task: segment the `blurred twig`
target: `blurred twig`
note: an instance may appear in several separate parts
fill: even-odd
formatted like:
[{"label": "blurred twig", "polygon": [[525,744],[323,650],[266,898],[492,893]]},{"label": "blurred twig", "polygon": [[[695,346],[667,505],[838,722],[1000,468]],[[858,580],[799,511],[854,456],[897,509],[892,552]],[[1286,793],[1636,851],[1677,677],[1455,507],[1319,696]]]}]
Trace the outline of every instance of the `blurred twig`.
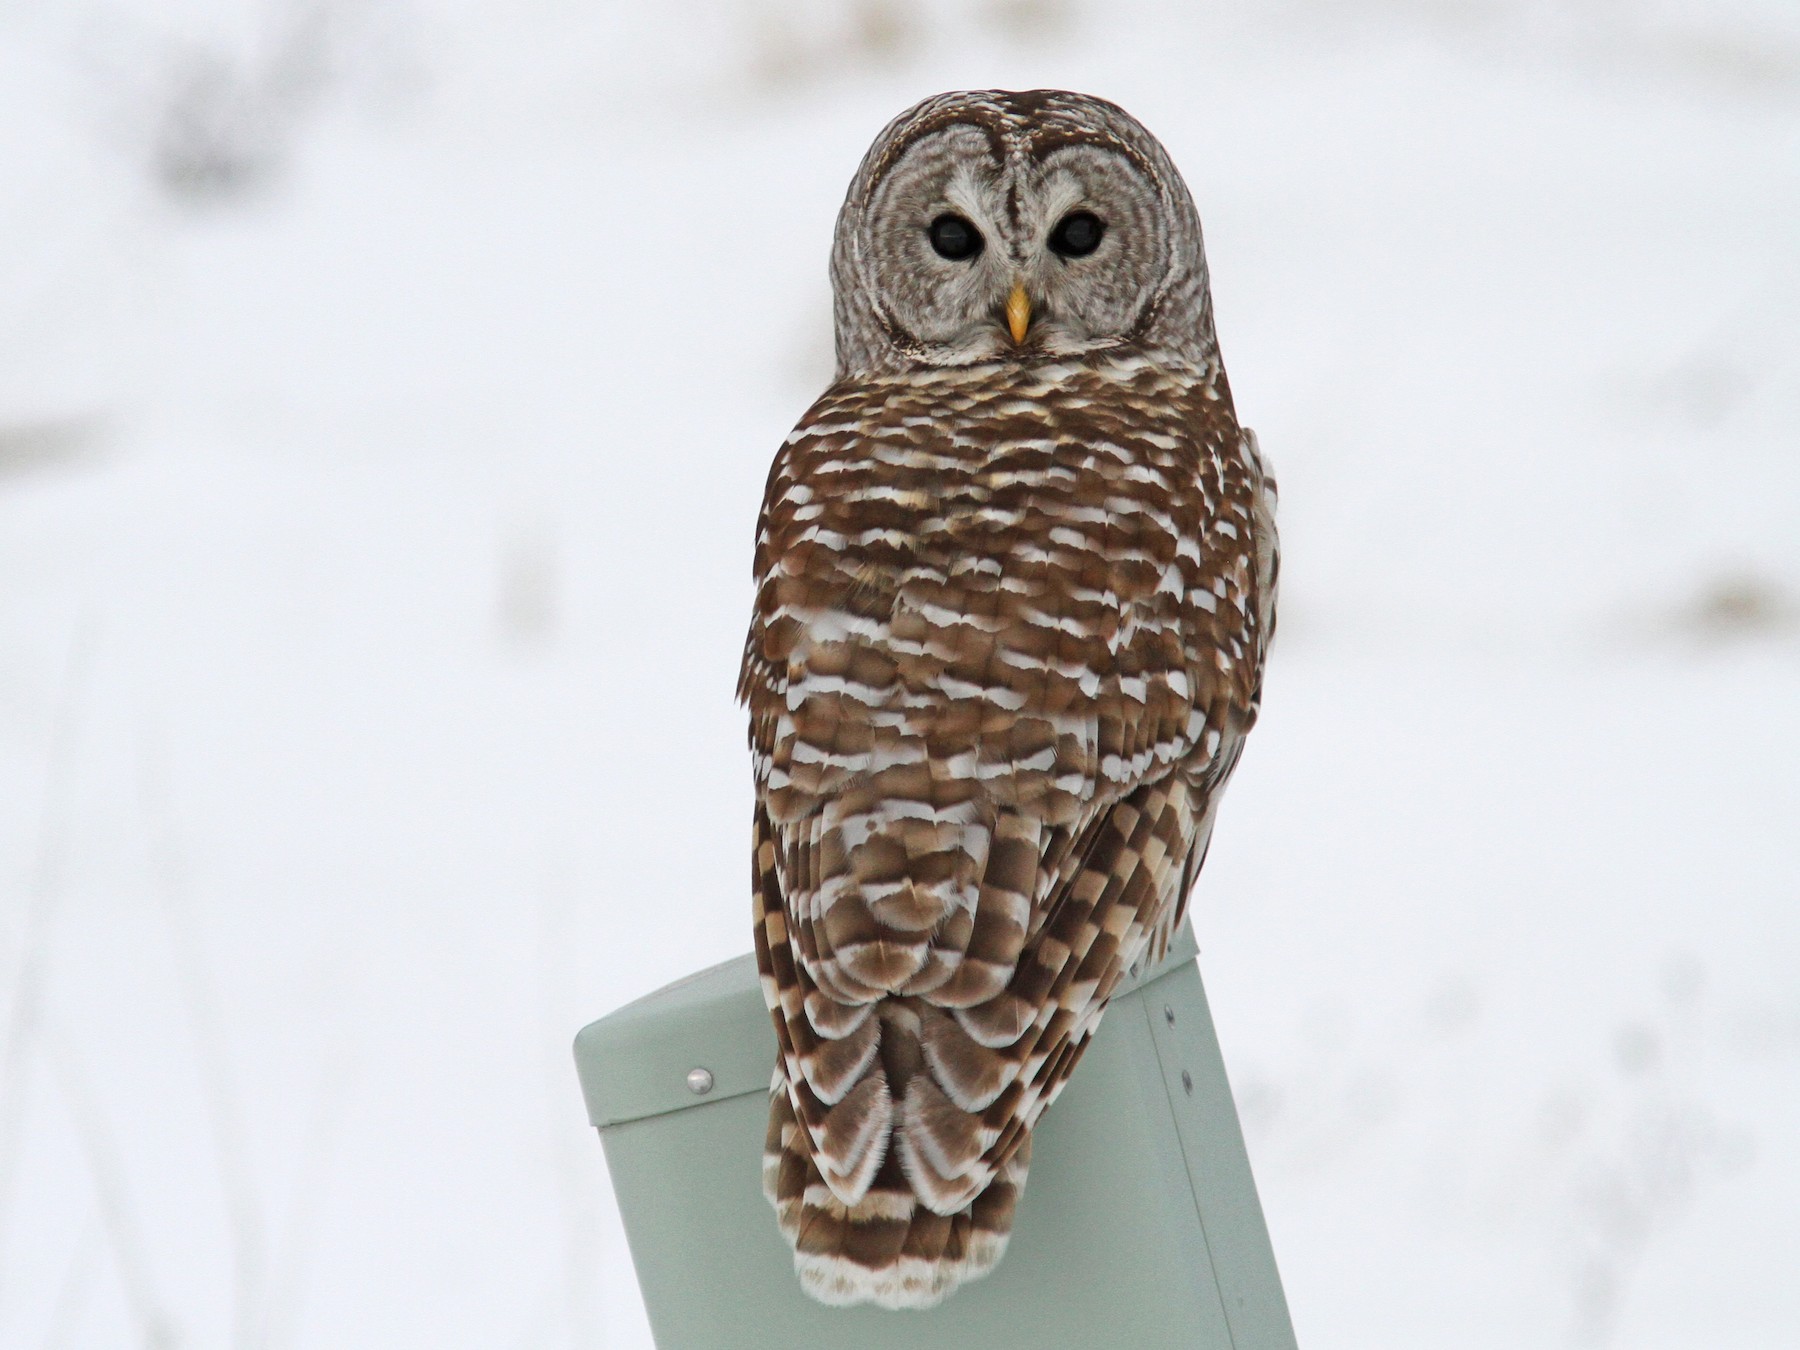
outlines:
[{"label": "blurred twig", "polygon": [[321,1072],[313,1097],[314,1105],[293,1180],[293,1199],[287,1219],[273,1247],[261,1332],[263,1345],[272,1347],[289,1343],[298,1320],[306,1272],[321,1209],[329,1188],[338,1126],[350,1097],[358,1069],[353,1038],[340,1031],[335,1043],[325,1045],[320,1055]]},{"label": "blurred twig", "polygon": [[379,0],[261,0],[236,16],[250,21],[235,34],[163,17],[147,27],[126,24],[109,31],[89,58],[95,62],[108,102],[122,101],[114,117],[134,156],[141,157],[154,184],[170,197],[192,207],[237,201],[268,185],[286,166],[306,129],[367,44],[370,14]]},{"label": "blurred twig", "polygon": [[79,1049],[47,1016],[41,1020],[41,1029],[93,1183],[96,1204],[117,1266],[120,1283],[143,1345],[153,1350],[176,1346],[178,1340],[172,1323],[157,1298],[136,1213],[131,1205],[117,1149],[106,1117],[86,1078]]},{"label": "blurred twig", "polygon": [[71,1254],[68,1267],[52,1308],[44,1343],[45,1350],[57,1350],[74,1343],[74,1335],[81,1314],[88,1305],[88,1292],[98,1235],[91,1225],[82,1234]]},{"label": "blurred twig", "polygon": [[551,1090],[547,1100],[550,1152],[559,1180],[557,1189],[563,1210],[561,1297],[567,1341],[572,1346],[597,1346],[605,1343],[598,1276],[601,1268],[599,1231],[592,1198],[595,1194],[592,1175],[582,1167],[583,1156],[590,1157],[594,1144],[584,1131],[570,1129],[572,1096],[565,1090],[567,1030],[577,1019],[577,973],[573,957],[585,949],[576,932],[577,896],[558,848],[543,880],[539,909],[538,987],[542,993],[543,1043],[549,1056],[544,1081]]},{"label": "blurred twig", "polygon": [[326,82],[330,11],[323,3],[292,8],[282,15],[282,30],[259,59],[241,60],[200,44],[183,44],[168,58],[152,147],[152,163],[159,182],[173,196],[192,201],[228,198],[259,186],[283,165],[302,119],[310,112]]},{"label": "blurred twig", "polygon": [[167,768],[161,738],[146,729],[140,751],[140,803],[148,829],[151,862],[175,959],[178,976],[199,1058],[200,1074],[232,1237],[232,1346],[247,1350],[261,1343],[259,1316],[262,1310],[265,1247],[263,1224],[249,1156],[246,1126],[218,989],[205,957],[192,910],[184,857],[171,807]]},{"label": "blurred twig", "polygon": [[76,461],[91,450],[98,437],[98,427],[90,420],[63,420],[0,426],[0,480]]},{"label": "blurred twig", "polygon": [[966,42],[990,35],[1005,44],[1031,48],[1066,37],[1075,20],[1079,0],[986,0],[966,6],[928,6],[908,0],[831,0],[827,3],[809,3],[804,0],[750,0],[742,6],[743,50],[749,54],[749,74],[765,88],[788,90],[796,85],[841,78],[846,71],[873,71],[903,67],[936,43]]},{"label": "blurred twig", "polygon": [[26,1058],[41,1024],[43,991],[48,971],[50,935],[62,897],[75,752],[96,643],[92,617],[84,614],[77,622],[62,683],[62,693],[52,723],[37,856],[26,895],[24,920],[18,931],[17,971],[0,1046],[0,1278],[5,1275],[14,1175],[20,1151],[26,1087]]}]

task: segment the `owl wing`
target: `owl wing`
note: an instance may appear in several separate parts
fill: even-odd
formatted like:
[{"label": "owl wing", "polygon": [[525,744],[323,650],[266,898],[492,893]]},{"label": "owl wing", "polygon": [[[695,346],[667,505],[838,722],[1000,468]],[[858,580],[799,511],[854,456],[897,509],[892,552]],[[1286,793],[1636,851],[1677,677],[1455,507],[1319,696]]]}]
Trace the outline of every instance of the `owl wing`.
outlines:
[{"label": "owl wing", "polygon": [[[933,1079],[958,1111],[978,1120],[979,1158],[972,1158],[967,1118],[939,1110],[900,1134],[900,1146],[918,1156],[908,1170],[915,1185],[940,1183],[931,1164],[949,1157],[958,1176],[980,1185],[1000,1173],[1078,1063],[1119,981],[1137,963],[1163,958],[1205,854],[1220,796],[1258,714],[1264,660],[1274,624],[1278,558],[1274,525],[1276,485],[1256,442],[1204,388],[1175,391],[1154,386],[1139,390],[1138,406],[1170,405],[1190,434],[1171,445],[1101,420],[1092,437],[1103,446],[1136,443],[1124,471],[1107,475],[1104,497],[1088,482],[1069,498],[1061,520],[1041,522],[1033,537],[1061,543],[1018,572],[1036,577],[1039,597],[1061,596],[1060,607],[1040,602],[1035,631],[1055,630],[1056,643],[1039,648],[1017,633],[1009,651],[1039,655],[1046,670],[1099,678],[1098,697],[1084,706],[1092,748],[1083,756],[1062,743],[1051,773],[1081,773],[1087,793],[1071,813],[1058,813],[1052,793],[1039,820],[1039,865],[1025,932],[1003,989],[978,1004],[925,1013],[925,1057]],[[1063,692],[1050,678],[1036,707],[1057,708]],[[1030,778],[1026,754],[1015,754],[1006,771]],[[925,1126],[947,1137],[925,1139]]]}]

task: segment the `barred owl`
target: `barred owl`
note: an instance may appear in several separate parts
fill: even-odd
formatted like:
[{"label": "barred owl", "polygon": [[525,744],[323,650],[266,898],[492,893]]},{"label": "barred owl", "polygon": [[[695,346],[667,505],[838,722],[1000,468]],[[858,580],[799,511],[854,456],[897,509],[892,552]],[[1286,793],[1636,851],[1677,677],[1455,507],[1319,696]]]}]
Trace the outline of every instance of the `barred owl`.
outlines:
[{"label": "barred owl", "polygon": [[1216,343],[1198,213],[1163,146],[1118,106],[1074,93],[993,91],[939,95],[901,114],[869,149],[841,209],[832,253],[838,373],[780,450],[768,479],[755,550],[756,599],[740,679],[754,761],[754,945],[779,1044],[762,1178],[805,1290],[825,1303],[927,1308],[1000,1261],[1025,1182],[1034,1127],[1069,1078],[1124,973],[1165,950],[1205,854],[1222,791],[1256,716],[1276,590],[1275,485],[1250,433],[1239,427]]}]

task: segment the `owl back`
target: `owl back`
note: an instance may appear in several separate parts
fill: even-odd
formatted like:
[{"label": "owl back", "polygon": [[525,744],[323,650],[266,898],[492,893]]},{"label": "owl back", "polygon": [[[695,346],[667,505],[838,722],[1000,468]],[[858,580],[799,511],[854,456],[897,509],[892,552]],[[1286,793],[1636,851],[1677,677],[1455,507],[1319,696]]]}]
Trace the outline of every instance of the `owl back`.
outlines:
[{"label": "owl back", "polygon": [[770,476],[757,548],[758,599],[742,670],[758,787],[758,949],[781,1044],[766,1182],[817,1292],[917,1304],[997,1261],[1025,1173],[1030,1128],[1061,1087],[1123,970],[1171,931],[1210,824],[1212,799],[1254,717],[1273,588],[1260,548],[1269,490],[1218,370],[1140,354],[1084,363],[985,366],[840,384],[817,403],[784,447]]}]

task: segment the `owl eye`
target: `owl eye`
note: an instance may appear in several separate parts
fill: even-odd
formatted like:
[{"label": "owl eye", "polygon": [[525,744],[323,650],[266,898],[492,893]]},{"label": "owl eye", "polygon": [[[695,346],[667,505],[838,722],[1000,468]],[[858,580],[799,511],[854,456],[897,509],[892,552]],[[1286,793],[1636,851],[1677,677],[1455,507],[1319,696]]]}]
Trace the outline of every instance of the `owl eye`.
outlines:
[{"label": "owl eye", "polygon": [[932,247],[943,258],[954,261],[970,260],[982,251],[984,241],[982,235],[968,220],[953,214],[944,214],[936,218],[929,227],[928,232]]},{"label": "owl eye", "polygon": [[1053,252],[1065,258],[1086,257],[1098,248],[1106,228],[1105,223],[1091,212],[1075,211],[1063,217],[1050,234],[1047,245]]}]

